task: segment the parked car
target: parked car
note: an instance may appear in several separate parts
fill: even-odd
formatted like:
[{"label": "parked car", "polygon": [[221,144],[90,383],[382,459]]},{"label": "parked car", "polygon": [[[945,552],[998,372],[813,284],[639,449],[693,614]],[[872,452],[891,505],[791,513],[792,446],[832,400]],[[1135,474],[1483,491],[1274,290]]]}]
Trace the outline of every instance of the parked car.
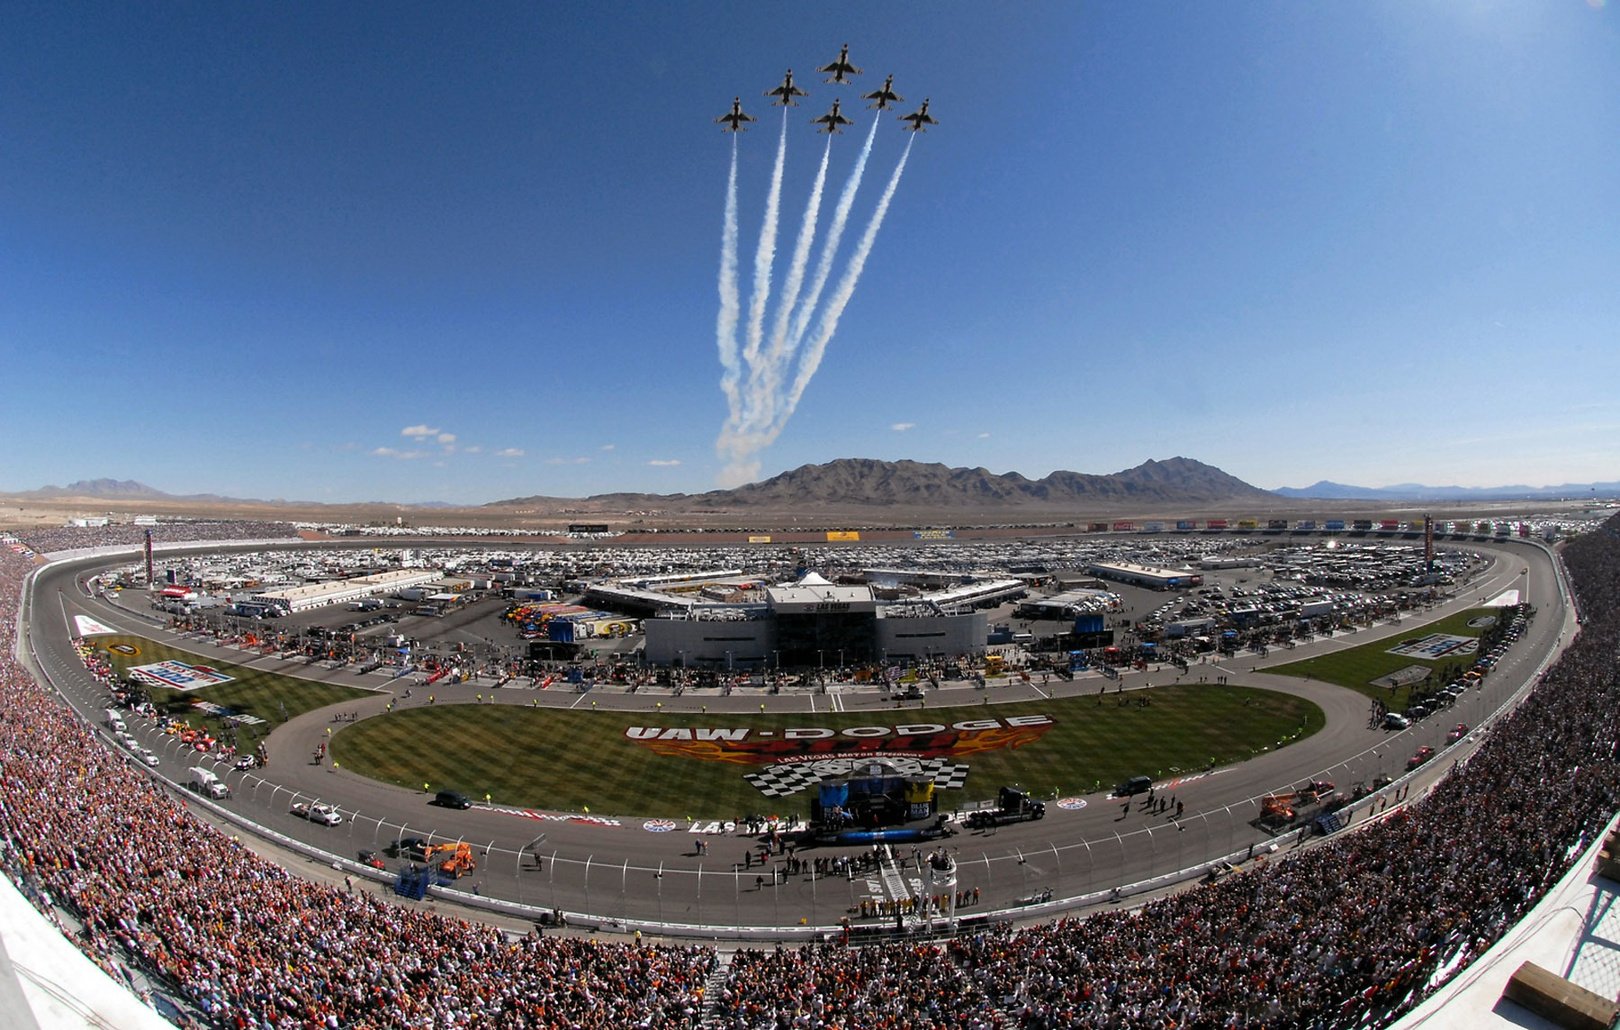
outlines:
[{"label": "parked car", "polygon": [[1384,721],[1384,728],[1390,730],[1403,730],[1409,727],[1410,721],[1408,718],[1398,713],[1391,712],[1386,714]]},{"label": "parked car", "polygon": [[1115,792],[1116,796],[1126,797],[1149,791],[1152,786],[1152,778],[1145,776],[1136,776],[1121,782],[1117,787]]}]

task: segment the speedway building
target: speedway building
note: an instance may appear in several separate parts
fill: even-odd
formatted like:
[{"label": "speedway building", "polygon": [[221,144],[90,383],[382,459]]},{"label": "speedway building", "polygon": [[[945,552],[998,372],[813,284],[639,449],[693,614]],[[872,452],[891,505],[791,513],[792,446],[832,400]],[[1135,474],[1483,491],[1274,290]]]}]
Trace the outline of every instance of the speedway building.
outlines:
[{"label": "speedway building", "polygon": [[[971,603],[960,603],[960,593],[950,590],[898,602],[879,601],[870,585],[835,584],[812,572],[790,584],[765,586],[762,603],[671,606],[644,621],[646,660],[652,664],[734,669],[795,667],[833,667],[854,662],[923,660],[937,656],[983,653],[987,635],[987,615]],[[989,599],[1023,587],[1017,581],[977,584],[971,597]]]}]

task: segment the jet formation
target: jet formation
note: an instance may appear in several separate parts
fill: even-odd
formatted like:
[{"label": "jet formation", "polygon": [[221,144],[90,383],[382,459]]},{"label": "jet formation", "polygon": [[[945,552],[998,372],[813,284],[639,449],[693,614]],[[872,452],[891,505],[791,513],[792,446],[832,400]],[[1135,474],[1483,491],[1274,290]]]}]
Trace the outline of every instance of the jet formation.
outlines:
[{"label": "jet formation", "polygon": [[[754,260],[752,294],[744,305],[739,264],[739,147],[733,134],[721,237],[716,341],[727,414],[714,446],[727,465],[722,478],[742,482],[758,480],[759,454],[784,431],[824,356],[860,280],[915,143],[915,136],[908,137],[865,225],[851,248],[841,246],[852,223],[854,202],[885,115],[902,103],[891,74],[877,90],[855,95],[876,111],[830,218],[821,212],[833,146],[830,138],[855,122],[843,112],[843,93],[822,116],[807,119],[829,137],[825,147],[814,147],[821,159],[784,275],[774,276],[779,230],[782,226],[782,190],[789,149],[789,109],[809,94],[795,83],[791,68],[778,85],[762,92],[783,114]],[[836,86],[848,85],[862,71],[850,63],[847,44],[833,63],[817,67]],[[717,119],[734,133],[754,119],[741,110],[740,99],[734,99],[730,113]],[[899,119],[915,132],[934,124],[926,99],[920,109]],[[846,263],[836,282],[830,278],[841,253]]]},{"label": "jet formation", "polygon": [[[771,104],[778,107],[798,106],[796,98],[808,96],[808,92],[795,85],[793,70],[788,68],[781,84],[764,92],[763,96],[772,97]],[[848,61],[849,44],[844,44],[836,60],[816,70],[830,75],[826,82],[845,85],[862,70]],[[893,74],[886,77],[882,87],[862,95],[861,99],[869,101],[868,107],[880,111],[887,110],[905,99],[893,90]],[[844,127],[855,123],[841,113],[841,100],[836,100],[827,114],[811,119],[817,130],[828,134],[841,133]],[[744,123],[757,121],[741,110],[739,97],[734,99],[731,111],[715,119],[730,132],[745,131]],[[918,111],[899,116],[899,120],[906,122],[908,131],[918,132],[938,123],[928,112],[929,100],[925,99]]]}]

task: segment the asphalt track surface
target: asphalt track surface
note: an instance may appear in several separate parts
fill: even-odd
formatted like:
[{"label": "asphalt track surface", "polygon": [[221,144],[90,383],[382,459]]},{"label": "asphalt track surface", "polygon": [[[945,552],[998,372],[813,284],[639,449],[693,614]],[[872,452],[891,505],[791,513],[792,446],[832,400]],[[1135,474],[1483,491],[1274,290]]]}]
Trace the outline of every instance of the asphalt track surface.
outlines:
[{"label": "asphalt track surface", "polygon": [[[875,688],[835,684],[827,694],[693,691],[675,697],[667,688],[596,688],[588,693],[513,685],[495,692],[489,682],[424,688],[399,680],[257,655],[167,630],[152,614],[105,602],[83,589],[82,578],[109,558],[60,563],[43,570],[33,588],[28,641],[38,667],[88,722],[100,727],[107,696],[87,673],[70,644],[76,613],[217,661],[370,689],[374,696],[303,714],[278,728],[269,739],[270,767],[245,773],[218,766],[234,793],[222,806],[238,820],[328,854],[321,861],[353,860],[360,849],[382,849],[402,835],[472,843],[479,869],[437,896],[522,918],[561,909],[573,924],[699,936],[795,936],[831,931],[848,915],[856,926],[893,922],[856,916],[861,902],[932,893],[909,844],[894,847],[899,860],[892,868],[827,876],[787,875],[780,853],[763,869],[757,855],[769,837],[722,824],[691,824],[686,813],[550,813],[478,805],[465,812],[432,807],[425,792],[397,788],[310,760],[338,712],[375,716],[392,700],[398,706],[471,703],[479,693],[503,703],[619,711],[697,712],[793,712],[811,726],[817,711],[873,712],[873,725],[979,718],[1003,703],[1095,694],[1105,685],[1110,705],[1117,689],[1216,679],[1293,694],[1316,702],[1327,715],[1322,732],[1230,768],[1165,775],[1155,787],[1185,805],[1182,817],[1147,813],[1143,796],[1128,805],[1103,793],[1049,800],[1045,819],[986,831],[961,830],[938,844],[956,857],[956,890],[978,891],[978,901],[956,912],[963,918],[999,913],[1028,918],[1152,894],[1194,877],[1216,859],[1265,861],[1278,848],[1298,845],[1294,835],[1275,838],[1255,825],[1260,797],[1316,778],[1344,787],[1385,774],[1398,778],[1396,787],[1342,812],[1351,825],[1382,813],[1441,774],[1475,739],[1446,752],[1445,734],[1459,721],[1476,728],[1528,683],[1569,636],[1570,613],[1553,563],[1538,545],[1472,544],[1497,560],[1433,610],[1328,639],[1193,667],[1183,677],[1167,666],[1107,680],[1094,673],[1046,684],[948,685],[902,707]],[[1486,680],[1451,708],[1396,734],[1368,727],[1368,697],[1341,687],[1263,672],[1263,668],[1414,631],[1419,625],[1511,590],[1526,590],[1539,613]],[[129,729],[163,759],[156,773],[182,784],[198,757],[138,718]],[[292,801],[315,799],[338,805],[348,818],[338,827],[319,826],[289,814]],[[1423,744],[1442,752],[1409,781],[1401,780],[1408,757]],[[799,858],[856,856],[868,847],[801,849]]]}]

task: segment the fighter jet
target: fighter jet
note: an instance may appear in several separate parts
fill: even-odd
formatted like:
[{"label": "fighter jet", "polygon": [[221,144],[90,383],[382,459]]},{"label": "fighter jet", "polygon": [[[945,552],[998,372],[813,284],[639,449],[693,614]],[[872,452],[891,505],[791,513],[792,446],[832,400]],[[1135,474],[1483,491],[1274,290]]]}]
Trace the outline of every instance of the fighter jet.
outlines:
[{"label": "fighter jet", "polygon": [[793,71],[788,68],[782,85],[764,92],[765,96],[773,96],[777,98],[773,103],[774,106],[797,106],[797,102],[793,98],[799,96],[808,96],[807,92],[796,87],[793,82]]},{"label": "fighter jet", "polygon": [[842,132],[842,126],[854,124],[852,120],[841,115],[840,110],[841,100],[835,100],[830,111],[825,115],[812,119],[812,123],[822,126],[818,130],[829,134]]},{"label": "fighter jet", "polygon": [[755,118],[744,113],[740,107],[740,96],[734,100],[731,112],[714,119],[719,123],[726,123],[726,131],[736,132],[744,131],[742,123],[755,121]]},{"label": "fighter jet", "polygon": [[850,64],[847,59],[849,44],[843,44],[838,60],[822,67],[817,70],[831,75],[827,82],[843,84],[848,81],[846,76],[852,76],[861,74],[861,69]]},{"label": "fighter jet", "polygon": [[862,99],[874,101],[868,107],[883,110],[891,104],[900,102],[904,99],[892,91],[892,85],[893,75],[888,75],[882,88],[863,95]]},{"label": "fighter jet", "polygon": [[910,123],[907,127],[909,131],[924,131],[927,125],[938,125],[937,121],[928,114],[929,99],[925,99],[920,108],[916,111],[905,115],[899,116],[899,120],[905,121]]}]

